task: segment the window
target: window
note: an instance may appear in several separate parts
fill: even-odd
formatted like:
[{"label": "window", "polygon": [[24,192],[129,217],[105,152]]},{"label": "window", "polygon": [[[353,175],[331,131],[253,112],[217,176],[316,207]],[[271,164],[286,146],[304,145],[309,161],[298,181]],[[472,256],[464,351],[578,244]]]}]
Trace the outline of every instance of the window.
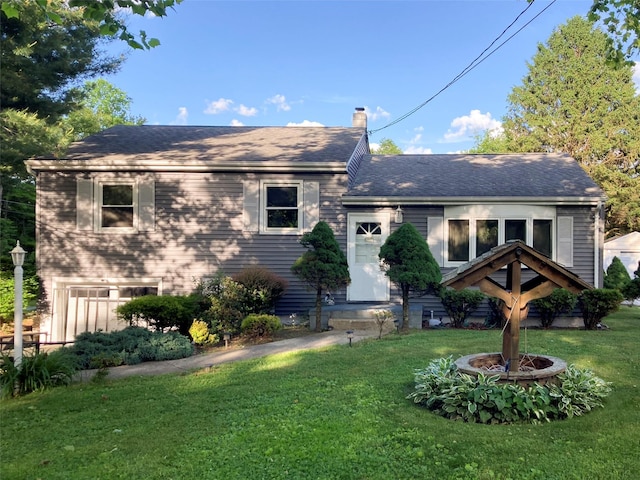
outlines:
[{"label": "window", "polygon": [[526,206],[497,206],[477,205],[473,206],[449,207],[445,210],[445,266],[454,266],[485,254],[495,247],[511,240],[521,240],[548,257],[553,258],[554,252],[554,225],[555,209],[548,207]]},{"label": "window", "polygon": [[155,182],[152,176],[140,176],[124,178],[115,178],[111,176],[101,175],[94,178],[88,178],[78,177],[77,182],[76,213],[78,230],[87,230],[98,232],[131,233],[153,231],[155,227]]},{"label": "window", "polygon": [[102,195],[101,202],[101,220],[100,224],[102,228],[134,228],[134,212],[135,208],[134,201],[134,184],[101,184]]},{"label": "window", "polygon": [[382,244],[382,236],[381,223],[377,222],[358,222],[356,225],[355,260],[356,264],[375,264],[379,263],[379,259],[378,255]]},{"label": "window", "polygon": [[301,204],[298,185],[273,185],[265,184],[265,190],[266,204],[265,208],[266,212],[266,225],[267,229],[298,229],[300,213],[299,210]]}]

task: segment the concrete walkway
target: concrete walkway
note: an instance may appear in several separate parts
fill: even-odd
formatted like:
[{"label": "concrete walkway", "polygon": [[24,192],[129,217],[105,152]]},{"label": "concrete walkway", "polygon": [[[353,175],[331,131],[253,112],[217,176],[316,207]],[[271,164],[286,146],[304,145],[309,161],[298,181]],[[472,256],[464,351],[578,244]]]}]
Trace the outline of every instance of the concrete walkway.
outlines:
[{"label": "concrete walkway", "polygon": [[[158,375],[174,373],[191,372],[208,368],[217,365],[230,362],[256,358],[274,354],[321,348],[329,346],[350,343],[345,331],[332,331],[310,334],[305,336],[228,350],[222,350],[207,354],[198,354],[183,359],[142,363],[137,365],[127,365],[108,368],[107,379],[116,379],[134,376]],[[372,330],[354,331],[353,343],[366,338],[377,337],[378,333]],[[88,381],[96,374],[97,370],[84,370],[78,373],[77,379],[81,381]]]}]

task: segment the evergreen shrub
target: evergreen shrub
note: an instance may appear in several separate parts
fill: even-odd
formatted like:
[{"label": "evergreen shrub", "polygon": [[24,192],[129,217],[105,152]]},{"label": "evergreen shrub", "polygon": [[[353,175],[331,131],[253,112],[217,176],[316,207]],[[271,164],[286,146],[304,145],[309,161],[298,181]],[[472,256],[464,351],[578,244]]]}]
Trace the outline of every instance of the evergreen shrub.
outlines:
[{"label": "evergreen shrub", "polygon": [[549,296],[539,299],[537,299],[532,302],[540,314],[540,318],[541,326],[546,329],[551,327],[555,319],[560,315],[564,313],[570,312],[575,308],[577,301],[577,296],[565,289],[557,288]]},{"label": "evergreen shrub", "polygon": [[460,328],[464,326],[465,320],[469,317],[471,313],[475,311],[486,297],[483,293],[477,290],[465,289],[459,291],[449,288],[441,290],[440,297],[442,303],[451,320],[451,326],[455,328]]},{"label": "evergreen shrub", "polygon": [[219,341],[219,337],[211,332],[209,325],[205,321],[201,320],[194,320],[193,324],[189,330],[189,333],[193,341],[197,345],[208,345],[216,343]]},{"label": "evergreen shrub", "polygon": [[616,289],[602,289],[584,290],[578,297],[578,305],[582,313],[585,329],[590,330],[596,329],[603,318],[617,310],[623,299],[622,293]]},{"label": "evergreen shrub", "polygon": [[277,316],[264,314],[250,314],[242,320],[241,330],[243,334],[251,338],[257,338],[270,337],[278,330],[282,328],[280,320]]},{"label": "evergreen shrub", "polygon": [[149,295],[137,298],[117,307],[117,314],[132,326],[147,325],[158,332],[165,332],[176,328],[181,335],[187,335],[194,319],[199,313],[200,297],[196,295],[180,296],[164,296]]},{"label": "evergreen shrub", "polygon": [[611,263],[607,269],[603,281],[603,287],[606,289],[616,289],[621,291],[631,280],[631,278],[626,268],[618,257],[614,256]]},{"label": "evergreen shrub", "polygon": [[284,294],[288,286],[287,280],[270,271],[266,268],[258,266],[253,266],[244,269],[238,273],[232,276],[232,279],[246,288],[247,294],[246,303],[245,307],[249,313],[273,313],[277,302]]}]

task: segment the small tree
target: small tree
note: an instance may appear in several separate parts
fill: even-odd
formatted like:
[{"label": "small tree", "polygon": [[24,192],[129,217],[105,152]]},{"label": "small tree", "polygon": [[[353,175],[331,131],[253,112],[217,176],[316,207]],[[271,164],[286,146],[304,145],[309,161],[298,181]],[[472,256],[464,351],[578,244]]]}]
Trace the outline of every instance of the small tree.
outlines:
[{"label": "small tree", "polygon": [[625,267],[621,261],[617,256],[614,256],[611,263],[607,269],[606,274],[603,280],[603,287],[609,289],[616,289],[622,291],[626,284],[630,282],[631,278]]},{"label": "small tree", "polygon": [[403,313],[402,329],[407,331],[409,324],[409,296],[411,292],[419,292],[424,294],[430,291],[436,291],[442,278],[440,269],[432,254],[425,240],[411,223],[405,223],[388,237],[379,252],[379,257],[383,264],[386,276],[400,289],[402,295]]},{"label": "small tree", "polygon": [[300,244],[308,249],[302,256],[297,259],[291,269],[292,273],[306,283],[310,288],[316,292],[315,306],[316,316],[316,331],[322,331],[322,293],[323,289],[334,290],[347,285],[351,282],[347,259],[335,238],[333,231],[325,221],[319,221],[311,232],[305,233],[300,240]]},{"label": "small tree", "polygon": [[631,303],[628,305],[632,308],[636,299],[640,298],[640,262],[638,262],[638,269],[634,273],[634,278],[627,283],[622,289],[622,293],[625,299]]},{"label": "small tree", "polygon": [[585,329],[590,330],[596,329],[601,320],[608,315],[616,311],[623,299],[622,295],[618,289],[604,289],[600,289],[584,290],[578,297],[578,305],[582,313]]}]

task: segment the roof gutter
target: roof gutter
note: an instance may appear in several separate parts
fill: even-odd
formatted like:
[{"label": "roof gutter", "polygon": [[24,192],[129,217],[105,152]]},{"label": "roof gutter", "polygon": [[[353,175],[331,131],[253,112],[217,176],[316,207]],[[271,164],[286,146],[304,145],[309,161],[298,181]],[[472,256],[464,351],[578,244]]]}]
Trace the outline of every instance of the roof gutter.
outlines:
[{"label": "roof gutter", "polygon": [[444,197],[427,196],[423,197],[404,197],[400,196],[384,197],[370,197],[344,196],[341,203],[345,206],[395,206],[400,205],[405,206],[444,205],[467,205],[490,204],[503,204],[550,205],[599,205],[605,198],[601,196],[588,197],[584,196],[531,197],[517,196],[504,196],[470,197],[466,196]]}]

